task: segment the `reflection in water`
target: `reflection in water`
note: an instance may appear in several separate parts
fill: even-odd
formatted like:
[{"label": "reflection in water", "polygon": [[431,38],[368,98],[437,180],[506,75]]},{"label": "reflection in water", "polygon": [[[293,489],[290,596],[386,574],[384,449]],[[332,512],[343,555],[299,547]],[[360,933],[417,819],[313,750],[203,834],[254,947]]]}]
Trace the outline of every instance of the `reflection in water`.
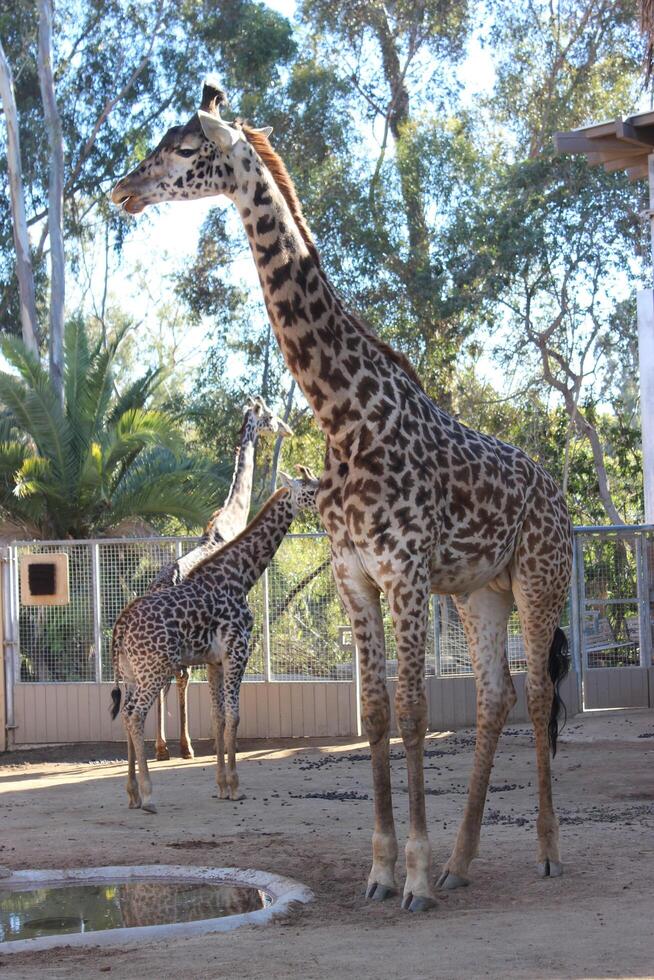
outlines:
[{"label": "reflection in water", "polygon": [[227,884],[192,883],[187,881],[131,882],[109,886],[102,884],[75,885],[17,891],[0,892],[0,942],[60,934],[193,921],[239,914],[262,908],[268,897],[254,888]]}]

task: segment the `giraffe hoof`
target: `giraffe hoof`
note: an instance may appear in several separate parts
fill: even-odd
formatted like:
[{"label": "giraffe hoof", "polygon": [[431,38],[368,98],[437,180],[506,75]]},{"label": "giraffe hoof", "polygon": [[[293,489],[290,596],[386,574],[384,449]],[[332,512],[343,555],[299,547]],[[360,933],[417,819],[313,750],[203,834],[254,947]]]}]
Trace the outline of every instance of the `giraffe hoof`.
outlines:
[{"label": "giraffe hoof", "polygon": [[409,892],[403,898],[401,906],[403,910],[413,912],[422,912],[430,910],[436,906],[436,900],[430,896],[419,896]]},{"label": "giraffe hoof", "polygon": [[550,877],[560,877],[563,873],[563,865],[559,862],[557,862],[547,859],[545,861],[538,864],[538,870],[539,876],[543,878]]},{"label": "giraffe hoof", "polygon": [[149,802],[142,804],[142,809],[146,812],[152,814],[157,814],[157,808],[153,802]]},{"label": "giraffe hoof", "polygon": [[168,761],[170,758],[170,754],[168,749],[169,748],[165,747],[161,749],[157,748],[155,756],[155,761]]},{"label": "giraffe hoof", "polygon": [[452,872],[445,871],[438,880],[437,887],[443,890],[453,890],[462,887],[467,887],[470,881]]},{"label": "giraffe hoof", "polygon": [[372,901],[381,902],[388,898],[393,897],[397,894],[397,890],[393,887],[381,884],[377,882],[373,882],[366,888],[366,898]]},{"label": "giraffe hoof", "polygon": [[194,750],[190,747],[184,747],[180,749],[180,754],[182,759],[194,759],[195,755]]},{"label": "giraffe hoof", "polygon": [[140,809],[141,807],[141,802],[140,798],[138,798],[134,800],[130,800],[128,805],[130,809]]}]

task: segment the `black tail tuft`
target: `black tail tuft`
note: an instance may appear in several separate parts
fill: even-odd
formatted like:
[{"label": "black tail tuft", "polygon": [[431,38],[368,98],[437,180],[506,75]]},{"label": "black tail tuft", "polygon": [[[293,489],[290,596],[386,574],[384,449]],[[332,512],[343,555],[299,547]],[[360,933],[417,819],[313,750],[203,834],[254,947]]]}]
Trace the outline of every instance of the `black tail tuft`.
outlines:
[{"label": "black tail tuft", "polygon": [[554,691],[548,728],[549,740],[553,758],[556,754],[558,734],[559,734],[559,718],[563,713],[563,724],[565,724],[566,716],[566,709],[559,693],[560,684],[567,675],[570,665],[570,658],[568,650],[568,640],[563,630],[557,626],[550,649],[548,668],[549,674],[554,686]]},{"label": "black tail tuft", "polygon": [[112,718],[115,720],[120,710],[121,700],[121,689],[117,684],[111,691],[112,704],[109,710]]}]

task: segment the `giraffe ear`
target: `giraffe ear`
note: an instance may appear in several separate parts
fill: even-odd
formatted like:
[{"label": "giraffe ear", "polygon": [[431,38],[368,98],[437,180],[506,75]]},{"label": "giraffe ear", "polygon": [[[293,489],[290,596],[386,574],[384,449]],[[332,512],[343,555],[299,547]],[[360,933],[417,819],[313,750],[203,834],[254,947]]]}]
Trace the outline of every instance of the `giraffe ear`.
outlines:
[{"label": "giraffe ear", "polygon": [[293,481],[292,477],[283,471],[280,471],[278,475],[279,475],[279,481],[282,487],[289,489],[292,487]]},{"label": "giraffe ear", "polygon": [[253,128],[253,132],[261,134],[267,138],[271,135],[273,131],[273,127],[269,126],[265,126],[260,128]]},{"label": "giraffe ear", "polygon": [[214,143],[220,147],[223,151],[230,151],[240,137],[240,133],[218,117],[199,108],[198,113],[199,121],[204,135],[209,141]]},{"label": "giraffe ear", "polygon": [[296,470],[302,480],[309,482],[318,482],[318,478],[309,467],[300,464],[296,464]]}]

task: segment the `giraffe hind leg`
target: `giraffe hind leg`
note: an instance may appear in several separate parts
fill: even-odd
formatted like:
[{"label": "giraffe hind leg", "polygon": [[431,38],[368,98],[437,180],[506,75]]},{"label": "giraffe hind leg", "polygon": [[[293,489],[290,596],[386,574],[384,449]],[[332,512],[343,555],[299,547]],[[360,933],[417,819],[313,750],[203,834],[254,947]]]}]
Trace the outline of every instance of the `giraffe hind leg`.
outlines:
[{"label": "giraffe hind leg", "polygon": [[553,805],[550,752],[555,753],[559,714],[562,703],[557,690],[558,684],[567,671],[567,640],[558,625],[566,594],[539,596],[517,579],[515,587],[516,599],[522,627],[527,665],[526,689],[528,710],[534,727],[538,775],[539,810],[537,822],[538,848],[538,872],[543,877],[558,877],[563,871],[559,847],[559,828]]},{"label": "giraffe hind leg", "polygon": [[157,813],[152,797],[152,785],[149,773],[144,738],[145,721],[149,710],[156,699],[162,686],[167,682],[165,676],[158,679],[154,679],[145,687],[136,687],[130,700],[126,701],[123,711],[124,721],[138,766],[138,783],[142,810],[151,813]]},{"label": "giraffe hind leg", "polygon": [[[128,796],[128,804],[130,809],[141,808],[141,800],[138,782],[136,776],[136,758],[134,745],[129,728],[125,719],[125,727],[127,743],[128,759],[128,774],[126,787]],[[125,706],[127,707],[133,695],[130,691],[125,698]]]},{"label": "giraffe hind leg", "polygon": [[489,780],[498,741],[508,715],[516,699],[505,651],[507,622],[514,601],[510,591],[497,592],[487,587],[471,593],[467,598],[455,597],[456,606],[463,624],[475,674],[477,694],[477,723],[473,766],[464,814],[452,853],[438,881],[439,888],[448,890],[467,885],[469,865],[478,852],[481,827]]}]

